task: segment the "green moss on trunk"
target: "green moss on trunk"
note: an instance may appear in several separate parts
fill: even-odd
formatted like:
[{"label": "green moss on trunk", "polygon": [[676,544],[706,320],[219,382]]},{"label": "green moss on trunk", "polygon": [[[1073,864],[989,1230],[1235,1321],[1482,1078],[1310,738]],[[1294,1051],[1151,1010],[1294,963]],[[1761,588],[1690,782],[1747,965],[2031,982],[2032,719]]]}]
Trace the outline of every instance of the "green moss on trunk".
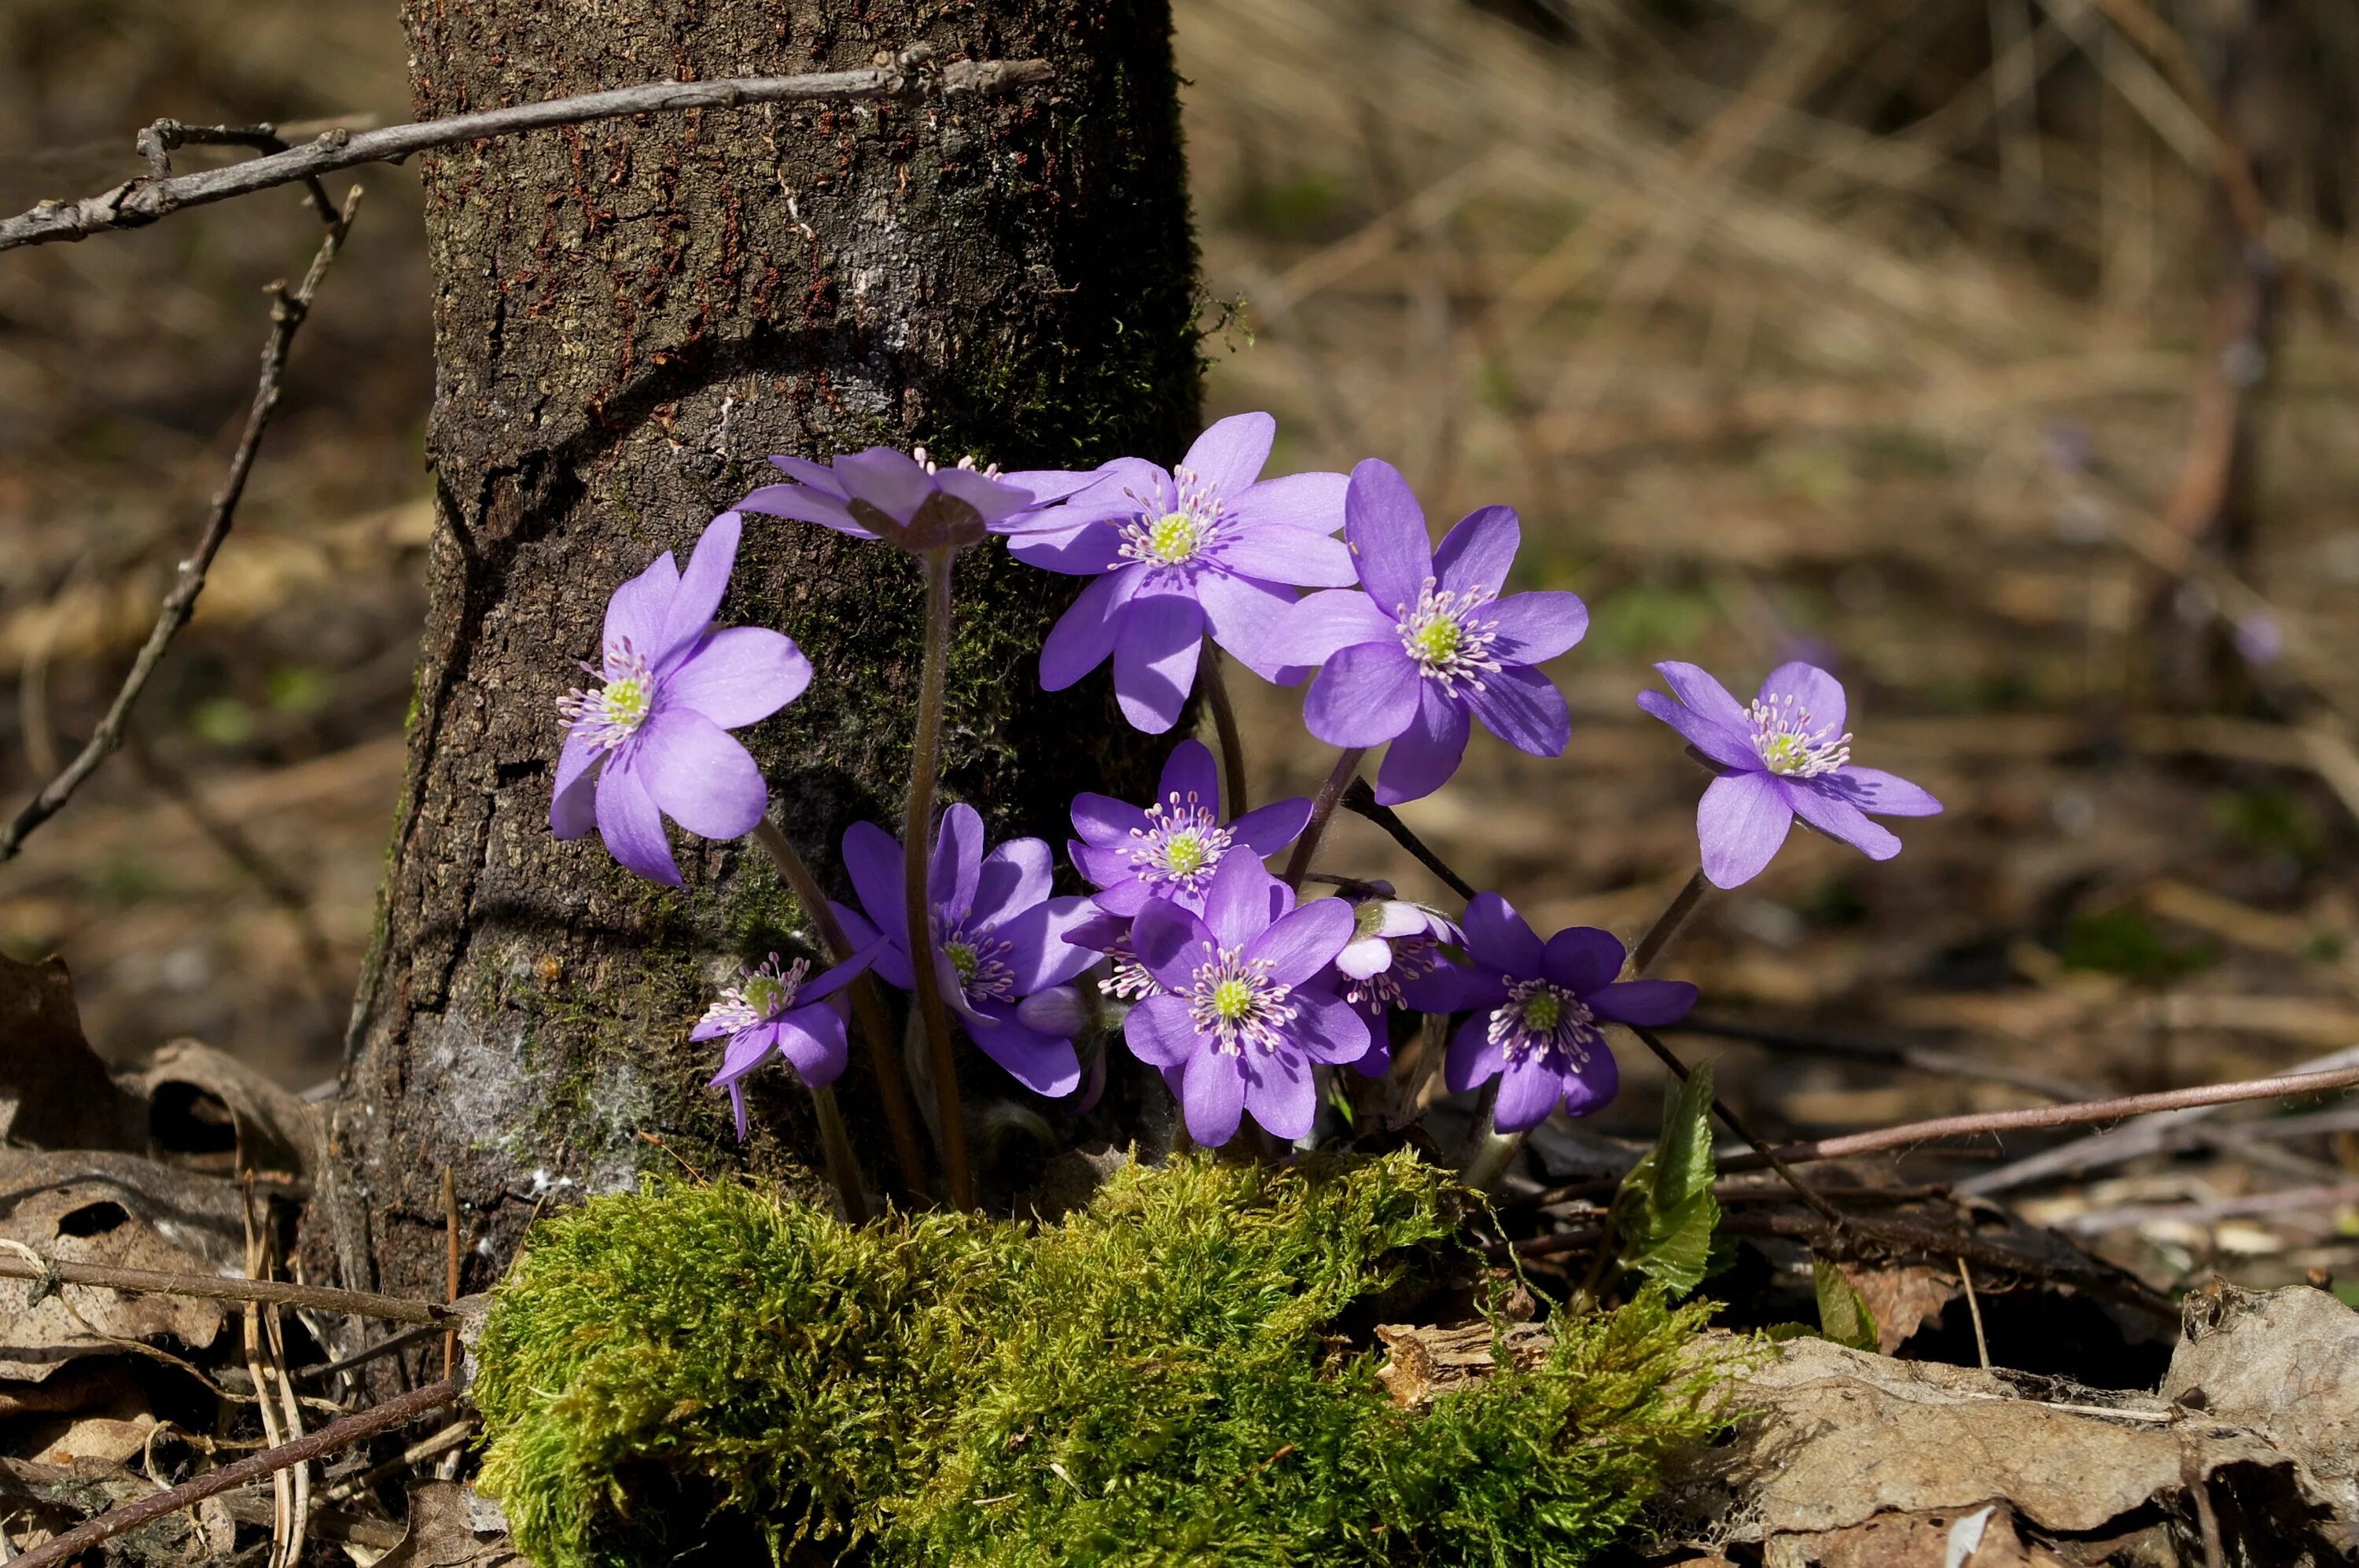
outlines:
[{"label": "green moss on trunk", "polygon": [[739,1182],[665,1185],[601,1201],[545,1228],[495,1301],[480,1349],[488,1489],[503,1500],[526,1548],[552,1566],[750,1560],[806,1547],[881,1563],[1581,1563],[1613,1538],[1646,1501],[1664,1459],[1716,1431],[1714,1367],[1683,1354],[1701,1319],[1649,1297],[1611,1314],[1562,1321],[1545,1360],[1415,1412],[1395,1407],[1348,1335],[1408,1306],[1463,1262],[1451,1182],[1407,1155],[1281,1171],[1184,1158],[1160,1171],[1126,1167],[1082,1212],[1038,1229],[973,1216],[898,1217],[859,1231]]}]

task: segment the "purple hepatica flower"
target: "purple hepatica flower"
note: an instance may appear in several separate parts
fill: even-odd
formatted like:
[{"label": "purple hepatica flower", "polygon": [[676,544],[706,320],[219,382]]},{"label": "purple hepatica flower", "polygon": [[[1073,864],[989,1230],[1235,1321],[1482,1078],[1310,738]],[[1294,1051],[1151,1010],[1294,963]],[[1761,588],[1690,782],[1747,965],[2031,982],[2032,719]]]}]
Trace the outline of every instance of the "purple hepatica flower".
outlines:
[{"label": "purple hepatica flower", "polygon": [[1168,899],[1147,903],[1134,921],[1133,938],[1139,958],[1163,989],[1133,1006],[1125,1021],[1125,1039],[1141,1061],[1181,1074],[1180,1092],[1188,1128],[1198,1143],[1217,1147],[1234,1137],[1245,1110],[1271,1133],[1292,1140],[1309,1134],[1318,1104],[1312,1064],[1354,1062],[1367,1052],[1367,1026],[1347,1005],[1314,981],[1353,937],[1353,912],[1342,899],[1321,898],[1295,909],[1292,893],[1250,855],[1224,859],[1209,887],[1201,918]]},{"label": "purple hepatica flower", "polygon": [[1684,982],[1651,980],[1616,981],[1626,954],[1621,942],[1603,931],[1581,926],[1561,931],[1543,944],[1527,922],[1498,894],[1484,892],[1470,901],[1463,922],[1472,968],[1463,980],[1459,1006],[1475,1009],[1452,1038],[1444,1079],[1452,1091],[1462,1092],[1497,1076],[1500,1080],[1494,1123],[1501,1131],[1519,1131],[1540,1123],[1560,1105],[1570,1115],[1585,1115],[1608,1104],[1618,1090],[1618,1069],[1599,1025],[1611,1021],[1650,1028],[1676,1022],[1693,1007],[1697,987]]},{"label": "purple hepatica flower", "polygon": [[1563,591],[1499,596],[1520,541],[1517,517],[1506,506],[1480,507],[1451,528],[1438,550],[1430,547],[1423,513],[1402,476],[1390,464],[1371,458],[1353,469],[1346,501],[1346,534],[1358,559],[1361,587],[1310,594],[1288,613],[1262,650],[1265,659],[1281,666],[1321,666],[1306,702],[1305,721],[1314,736],[1341,747],[1367,747],[1391,741],[1375,788],[1378,801],[1394,805],[1430,795],[1455,771],[1469,736],[1469,711],[1501,738],[1534,756],[1560,756],[1570,737],[1569,712],[1560,692],[1533,666],[1567,651],[1585,634],[1589,615],[1579,596]]},{"label": "purple hepatica flower", "polygon": [[1115,694],[1127,722],[1148,734],[1169,730],[1191,691],[1204,633],[1258,673],[1274,677],[1280,668],[1264,662],[1259,647],[1300,586],[1338,585],[1353,581],[1349,553],[1332,535],[1343,520],[1343,474],[1305,474],[1256,482],[1272,445],[1276,421],[1264,412],[1223,419],[1202,432],[1175,472],[1133,458],[1108,463],[1059,507],[1028,513],[1010,528],[1010,553],[1049,571],[1096,577],[1052,629],[1042,649],[1039,678],[1048,691],[1067,689],[1112,657]]},{"label": "purple hepatica flower", "polygon": [[1381,882],[1369,885],[1377,894],[1356,904],[1353,939],[1337,954],[1330,977],[1341,998],[1367,1020],[1371,1037],[1368,1052],[1351,1065],[1371,1078],[1385,1074],[1391,1065],[1390,1014],[1397,1007],[1426,1013],[1449,1013],[1459,1008],[1463,972],[1442,953],[1443,946],[1462,946],[1465,938],[1456,924],[1430,908],[1390,897],[1391,887]]},{"label": "purple hepatica flower", "polygon": [[[984,855],[983,821],[973,807],[961,803],[948,808],[937,831],[928,880],[935,954],[943,998],[961,1016],[974,1043],[1027,1088],[1051,1097],[1070,1094],[1082,1076],[1071,1036],[1082,1015],[1054,993],[1095,961],[1093,951],[1065,942],[1064,935],[1093,914],[1084,897],[1049,898],[1053,855],[1044,840],[1011,840]],[[914,989],[915,975],[908,952],[902,848],[887,832],[873,823],[855,823],[842,843],[846,868],[866,913],[835,906],[856,949],[881,940],[874,962],[877,973],[903,990]]]},{"label": "purple hepatica flower", "polygon": [[1077,796],[1071,816],[1081,840],[1068,844],[1072,863],[1101,890],[1093,900],[1100,911],[1119,916],[1133,916],[1151,898],[1164,897],[1199,912],[1216,867],[1234,852],[1264,858],[1290,844],[1307,823],[1311,803],[1306,798],[1285,800],[1255,810],[1231,823],[1220,820],[1218,774],[1211,751],[1191,738],[1174,749],[1162,770],[1156,802],[1145,810],[1093,792]]},{"label": "purple hepatica flower", "polygon": [[643,877],[678,887],[682,881],[663,828],[663,815],[706,839],[734,839],[752,831],[767,805],[767,788],[749,752],[724,732],[760,721],[801,694],[811,680],[811,666],[789,637],[761,627],[743,626],[715,631],[709,626],[732,572],[742,519],[729,511],[706,528],[683,574],[667,551],[643,574],[624,583],[610,599],[603,628],[603,655],[601,690],[571,691],[558,705],[569,727],[554,780],[550,823],[560,840],[582,836],[594,824],[616,860]]},{"label": "purple hepatica flower", "polygon": [[1031,509],[1049,504],[1095,481],[1096,474],[1047,472],[1002,474],[996,468],[976,469],[971,458],[953,467],[940,467],[920,447],[909,454],[879,445],[822,463],[787,455],[770,461],[797,482],[756,488],[740,504],[741,510],[811,522],[864,539],[884,539],[913,553],[979,544],[988,533],[1010,531]]},{"label": "purple hepatica flower", "polygon": [[692,1041],[726,1037],[723,1063],[710,1086],[727,1088],[733,1103],[737,1137],[742,1143],[748,1134],[743,1080],[774,1050],[789,1062],[807,1087],[817,1089],[832,1083],[843,1071],[848,1055],[843,1001],[834,994],[870,965],[864,953],[805,984],[809,964],[799,959],[783,969],[775,952],[763,965],[745,972],[741,984],[725,989],[691,1032]]},{"label": "purple hepatica flower", "polygon": [[1864,815],[1924,816],[1940,812],[1941,803],[1920,787],[1882,770],[1851,766],[1844,690],[1836,678],[1808,663],[1786,663],[1770,673],[1748,710],[1701,667],[1666,661],[1657,665],[1678,701],[1650,690],[1637,694],[1638,706],[1680,732],[1720,775],[1706,789],[1698,809],[1698,827],[1703,870],[1714,886],[1733,889],[1763,870],[1782,844],[1795,818],[1882,861],[1900,853],[1900,840]]}]

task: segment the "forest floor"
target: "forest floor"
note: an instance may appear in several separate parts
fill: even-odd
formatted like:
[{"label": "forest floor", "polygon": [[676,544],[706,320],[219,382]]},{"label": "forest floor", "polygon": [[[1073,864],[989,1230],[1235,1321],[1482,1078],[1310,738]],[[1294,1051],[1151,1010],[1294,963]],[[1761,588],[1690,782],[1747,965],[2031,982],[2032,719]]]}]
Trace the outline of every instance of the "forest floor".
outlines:
[{"label": "forest floor", "polygon": [[[1699,1028],[1669,1035],[1770,1138],[1806,1138],[2049,1097],[2132,1093],[2284,1072],[2359,1048],[2359,345],[2336,286],[2359,280],[2336,235],[2299,225],[2307,286],[2270,281],[2278,319],[2259,335],[2223,330],[2244,301],[2185,114],[2119,42],[2089,50],[2046,20],[2021,41],[2032,76],[1995,93],[1983,6],[1735,8],[1669,50],[1636,10],[1579,46],[1486,11],[1360,0],[1180,0],[1179,34],[1208,304],[1209,412],[1275,411],[1280,471],[1396,461],[1441,524],[1490,501],[1522,513],[1528,581],[1589,600],[1590,637],[1554,670],[1576,715],[1567,757],[1540,762],[1478,735],[1456,783],[1402,815],[1460,873],[1555,925],[1642,929],[1692,870],[1699,770],[1632,702],[1658,658],[1701,662],[1741,691],[1788,657],[1827,663],[1851,686],[1856,759],[1923,782],[1948,804],[1883,866],[1812,837],[1690,921],[1660,969],[1701,986]],[[134,746],[0,873],[0,954],[65,956],[88,1037],[120,1067],[193,1036],[299,1093],[333,1079],[397,793],[431,513],[419,456],[431,377],[422,238],[409,175],[376,169],[352,244],[297,352],[281,418],[198,615],[141,708]],[[234,441],[266,320],[258,286],[303,264],[310,223],[288,195],[104,240],[11,255],[0,332],[0,800],[28,795],[103,712]],[[0,25],[0,211],[102,187],[129,171],[129,131],[150,119],[405,119],[402,44],[389,6],[195,0],[171,7],[23,0]],[[2359,1277],[2359,1107],[2286,1127],[2263,1106],[2185,1124],[2137,1159],[2032,1174],[2006,1197],[2167,1296],[2217,1275],[2255,1289]],[[1329,760],[1300,736],[1296,693],[1245,686],[1256,796],[1310,791]],[[1585,1150],[1653,1137],[1664,1078],[1632,1051],[1622,1100],[1541,1156],[1577,1181]],[[1431,897],[1441,887],[1373,826],[1347,821],[1328,858]],[[2022,1139],[1905,1159],[1877,1181],[1971,1181],[2042,1147]],[[1972,1362],[1962,1278],[1930,1283],[1921,1348]],[[1997,1312],[1989,1351],[2001,1366],[2055,1360],[2053,1317]],[[2151,1386],[2169,1334],[2123,1379]]]}]

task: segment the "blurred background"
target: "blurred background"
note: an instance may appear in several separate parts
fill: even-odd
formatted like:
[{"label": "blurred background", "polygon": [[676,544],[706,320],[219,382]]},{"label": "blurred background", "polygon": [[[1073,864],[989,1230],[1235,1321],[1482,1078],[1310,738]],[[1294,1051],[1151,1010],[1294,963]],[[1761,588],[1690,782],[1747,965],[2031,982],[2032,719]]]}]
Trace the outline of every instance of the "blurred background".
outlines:
[{"label": "blurred background", "polygon": [[[1555,671],[1576,713],[1569,757],[1539,763],[1478,735],[1457,783],[1403,814],[1460,871],[1554,924],[1642,928],[1690,872],[1699,768],[1631,702],[1658,658],[1700,661],[1742,694],[1788,657],[1828,664],[1851,686],[1856,759],[1917,779],[1950,802],[1889,866],[1801,835],[1753,886],[1709,902],[1665,964],[1701,984],[1726,1082],[1766,1128],[1807,1134],[2084,1090],[2132,1091],[2285,1069],[2359,1042],[2359,335],[2346,209],[2359,185],[2359,9],[2316,0],[1178,0],[1178,33],[1205,275],[1211,411],[1275,410],[1280,471],[1392,457],[1442,524],[1491,501],[1522,512],[1526,583],[1583,593],[1593,629]],[[139,707],[133,746],[0,873],[0,951],[68,958],[90,1037],[119,1062],[194,1034],[301,1088],[333,1076],[394,811],[430,517],[419,453],[430,378],[426,269],[411,176],[375,169],[354,236],[297,347],[284,406],[199,611]],[[236,439],[267,318],[261,286],[304,265],[317,227],[289,191],[94,242],[11,254],[0,294],[0,795],[11,810],[81,744],[125,670]],[[0,210],[98,190],[134,172],[131,133],[149,120],[384,123],[408,117],[404,49],[391,0],[12,0],[0,10]],[[2290,1277],[2350,1256],[2359,1124],[2358,1120],[2071,1190],[2035,1213],[2094,1230],[2141,1268]],[[1299,692],[1244,693],[1257,793],[1308,792],[1329,764],[1294,721]],[[1367,823],[1348,822],[1335,855],[1429,896],[1440,888]],[[1630,1062],[1633,1093],[1598,1125],[1643,1136],[1654,1118],[1652,1063]]]}]

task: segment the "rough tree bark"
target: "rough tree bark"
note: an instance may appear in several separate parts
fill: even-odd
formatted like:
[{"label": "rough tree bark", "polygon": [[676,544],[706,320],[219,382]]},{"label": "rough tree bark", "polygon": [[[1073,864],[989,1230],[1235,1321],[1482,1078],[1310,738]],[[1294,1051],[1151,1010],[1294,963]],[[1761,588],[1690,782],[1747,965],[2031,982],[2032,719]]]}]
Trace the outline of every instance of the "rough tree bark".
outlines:
[{"label": "rough tree bark", "polygon": [[[470,1260],[469,1290],[505,1264],[539,1192],[560,1179],[611,1189],[674,1154],[707,1171],[739,1160],[817,1187],[810,1105],[777,1076],[756,1091],[755,1140],[738,1153],[690,1024],[735,964],[794,943],[801,917],[757,850],[675,839],[690,887],[678,893],[633,880],[591,839],[559,844],[547,827],[559,698],[595,653],[606,595],[666,548],[685,555],[708,517],[768,475],[767,453],[824,454],[882,441],[1024,466],[1084,466],[1127,450],[1171,460],[1197,425],[1193,263],[1164,0],[627,0],[589,6],[527,0],[407,0],[417,112],[429,116],[641,82],[852,68],[921,42],[943,59],[1047,58],[1055,82],[1006,98],[659,115],[490,142],[421,159],[434,278],[438,382],[428,447],[439,506],[429,612],[378,942],[357,1000],[311,1246],[351,1285],[439,1293],[443,1271],[442,1167],[452,1165],[467,1225],[492,1246]],[[753,523],[721,619],[770,625],[799,637],[819,671],[805,699],[745,735],[774,781],[774,815],[831,882],[842,827],[861,816],[893,822],[906,776],[920,581],[907,560],[799,524]],[[1078,787],[1151,789],[1154,756],[1116,720],[1102,678],[1056,699],[1033,689],[1033,652],[1073,584],[979,550],[961,564],[945,784],[1005,832],[1062,837],[1061,807]],[[856,1050],[845,1103],[872,1175],[892,1173],[863,1053]],[[1018,1093],[974,1062],[970,1094]]]}]

